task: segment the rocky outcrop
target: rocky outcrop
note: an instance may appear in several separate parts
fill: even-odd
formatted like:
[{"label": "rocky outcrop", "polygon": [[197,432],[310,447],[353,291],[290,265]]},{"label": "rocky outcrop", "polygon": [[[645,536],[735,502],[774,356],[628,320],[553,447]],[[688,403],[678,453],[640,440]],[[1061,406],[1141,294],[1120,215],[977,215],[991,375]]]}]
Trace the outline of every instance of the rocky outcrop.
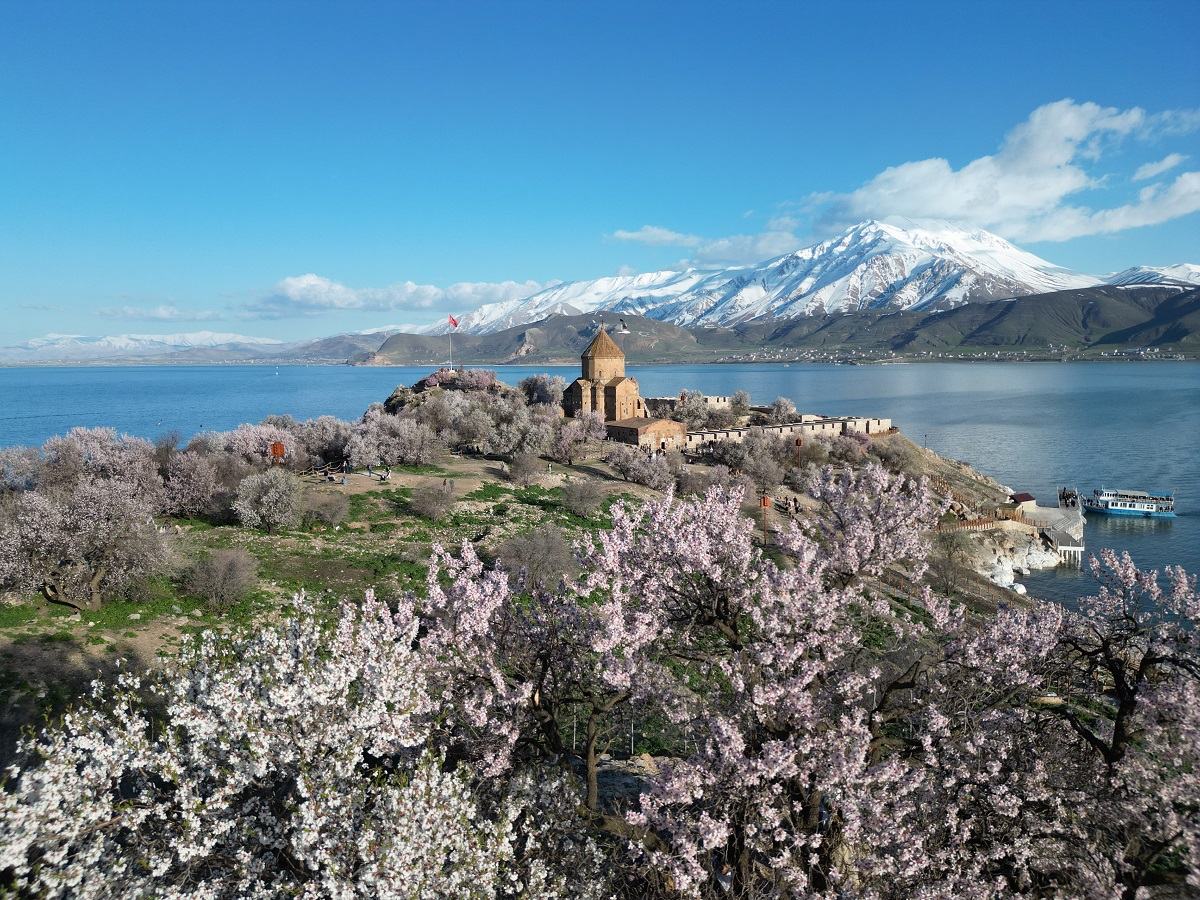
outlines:
[{"label": "rocky outcrop", "polygon": [[972,568],[999,586],[1011,587],[1019,576],[1027,574],[1036,569],[1054,568],[1061,562],[1058,555],[1039,535],[1022,530],[997,529],[975,533],[972,537]]}]

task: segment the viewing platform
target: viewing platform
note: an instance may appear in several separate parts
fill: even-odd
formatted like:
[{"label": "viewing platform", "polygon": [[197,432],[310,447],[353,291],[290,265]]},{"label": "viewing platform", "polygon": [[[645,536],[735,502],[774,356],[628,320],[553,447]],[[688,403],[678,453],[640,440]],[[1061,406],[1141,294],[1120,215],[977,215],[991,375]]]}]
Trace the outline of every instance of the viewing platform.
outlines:
[{"label": "viewing platform", "polygon": [[1032,495],[1025,493],[1014,494],[1011,498],[1021,512],[1021,521],[1036,528],[1058,553],[1063,562],[1081,564],[1085,548],[1084,537],[1084,513],[1077,492],[1071,489],[1065,488],[1059,490],[1057,507],[1039,506]]}]

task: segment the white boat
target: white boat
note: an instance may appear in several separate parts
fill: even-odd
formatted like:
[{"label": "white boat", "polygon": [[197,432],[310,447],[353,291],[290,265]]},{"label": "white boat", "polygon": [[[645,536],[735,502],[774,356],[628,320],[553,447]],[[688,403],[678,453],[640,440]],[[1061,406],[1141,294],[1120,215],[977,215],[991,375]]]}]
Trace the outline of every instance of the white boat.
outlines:
[{"label": "white boat", "polygon": [[1153,493],[1137,490],[1094,490],[1091,497],[1082,497],[1082,503],[1085,511],[1108,515],[1159,518],[1175,518],[1175,499],[1173,493]]}]

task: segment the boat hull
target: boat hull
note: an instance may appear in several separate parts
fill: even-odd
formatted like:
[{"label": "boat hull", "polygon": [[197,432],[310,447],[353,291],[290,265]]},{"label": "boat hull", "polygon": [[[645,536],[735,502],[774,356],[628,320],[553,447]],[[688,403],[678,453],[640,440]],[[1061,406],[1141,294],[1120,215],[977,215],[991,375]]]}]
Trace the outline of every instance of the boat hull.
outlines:
[{"label": "boat hull", "polygon": [[1125,509],[1116,509],[1100,507],[1093,507],[1087,506],[1084,511],[1088,514],[1095,514],[1124,517],[1139,518],[1176,518],[1176,513],[1172,512],[1166,512],[1144,511]]}]

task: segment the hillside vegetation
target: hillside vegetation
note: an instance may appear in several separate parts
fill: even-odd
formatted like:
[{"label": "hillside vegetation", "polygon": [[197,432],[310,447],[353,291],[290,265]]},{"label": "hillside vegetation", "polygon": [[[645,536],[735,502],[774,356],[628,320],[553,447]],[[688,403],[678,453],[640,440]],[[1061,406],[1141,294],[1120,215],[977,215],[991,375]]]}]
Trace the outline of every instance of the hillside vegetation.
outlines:
[{"label": "hillside vegetation", "polygon": [[[438,371],[370,408],[359,423],[278,418],[227,433],[149,443],[92,428],[0,456],[0,579],[9,592],[0,617],[7,752],[15,761],[0,792],[0,895],[19,897],[336,897],[549,900],[766,900],[770,898],[1176,898],[1200,887],[1200,596],[1183,572],[1149,573],[1110,553],[1096,566],[1104,586],[1074,614],[1052,604],[982,597],[947,567],[956,561],[944,527],[1004,503],[1001,485],[894,435],[847,434],[793,445],[760,428],[700,459],[602,445],[555,412],[562,380],[535,375],[511,389],[486,371]],[[17,743],[10,727],[40,711],[65,714]],[[759,416],[796,414],[789,401],[754,410],[743,396],[737,406]],[[102,677],[81,697],[88,673]]]}]

